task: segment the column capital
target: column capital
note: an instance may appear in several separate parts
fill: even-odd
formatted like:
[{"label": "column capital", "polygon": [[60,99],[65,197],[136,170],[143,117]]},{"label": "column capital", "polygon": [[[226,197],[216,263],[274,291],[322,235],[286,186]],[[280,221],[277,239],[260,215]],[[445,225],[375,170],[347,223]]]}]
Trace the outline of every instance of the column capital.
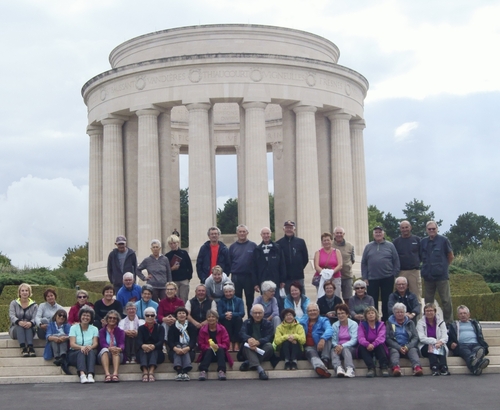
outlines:
[{"label": "column capital", "polygon": [[305,112],[309,112],[314,113],[317,111],[317,107],[310,105],[300,105],[293,107],[293,110],[296,114]]},{"label": "column capital", "polygon": [[189,103],[184,106],[190,111],[195,110],[206,110],[208,111],[212,106],[212,104],[208,103]]},{"label": "column capital", "polygon": [[362,130],[366,128],[366,124],[364,120],[362,119],[363,120],[359,120],[351,121],[350,124],[351,129]]},{"label": "column capital", "polygon": [[100,125],[88,125],[86,131],[86,132],[89,136],[102,135],[103,133],[103,127]]},{"label": "column capital", "polygon": [[253,102],[244,102],[240,105],[246,110],[248,109],[252,109],[259,108],[264,109],[267,107],[268,103],[255,101]]},{"label": "column capital", "polygon": [[344,120],[349,121],[352,117],[351,115],[346,113],[342,111],[335,111],[327,113],[326,114],[330,121],[337,120]]},{"label": "column capital", "polygon": [[121,126],[123,125],[125,121],[123,119],[113,118],[106,118],[101,120],[101,124],[104,126],[109,125],[116,125]]},{"label": "column capital", "polygon": [[135,113],[138,117],[146,115],[151,115],[158,116],[160,113],[160,111],[156,109],[139,109],[141,110],[137,110]]}]

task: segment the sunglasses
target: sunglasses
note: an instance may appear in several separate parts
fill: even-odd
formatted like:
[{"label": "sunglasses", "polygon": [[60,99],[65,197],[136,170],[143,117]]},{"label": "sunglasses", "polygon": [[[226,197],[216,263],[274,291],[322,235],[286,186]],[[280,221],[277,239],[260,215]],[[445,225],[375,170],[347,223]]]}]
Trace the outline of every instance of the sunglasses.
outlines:
[{"label": "sunglasses", "polygon": [[356,287],[354,288],[355,290],[366,289],[364,287]]},{"label": "sunglasses", "polygon": [[63,314],[57,314],[58,317],[61,317],[66,318],[67,316]]},{"label": "sunglasses", "polygon": [[76,298],[80,299],[84,299],[88,297],[84,295],[83,295],[81,295]]},{"label": "sunglasses", "polygon": [[145,317],[153,317],[153,318],[157,315],[151,314],[146,314]]},{"label": "sunglasses", "polygon": [[108,320],[118,320],[118,318],[116,317],[108,317]]}]

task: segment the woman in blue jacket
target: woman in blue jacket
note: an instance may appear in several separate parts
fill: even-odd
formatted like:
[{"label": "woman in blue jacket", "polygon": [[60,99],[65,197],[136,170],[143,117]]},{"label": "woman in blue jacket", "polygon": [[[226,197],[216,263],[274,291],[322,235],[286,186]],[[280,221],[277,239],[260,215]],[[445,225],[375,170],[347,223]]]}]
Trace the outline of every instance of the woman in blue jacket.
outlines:
[{"label": "woman in blue jacket", "polygon": [[309,298],[303,294],[303,288],[299,281],[293,281],[290,286],[290,294],[286,296],[284,303],[284,309],[293,309],[296,315],[296,319],[299,320],[306,314],[308,306],[310,302]]},{"label": "woman in blue jacket", "polygon": [[242,299],[236,296],[235,295],[235,287],[231,284],[227,284],[223,287],[224,295],[217,304],[217,308],[219,316],[219,321],[226,329],[229,335],[231,343],[229,351],[239,351],[240,347],[239,340],[239,333],[243,322],[244,310],[244,305]]}]

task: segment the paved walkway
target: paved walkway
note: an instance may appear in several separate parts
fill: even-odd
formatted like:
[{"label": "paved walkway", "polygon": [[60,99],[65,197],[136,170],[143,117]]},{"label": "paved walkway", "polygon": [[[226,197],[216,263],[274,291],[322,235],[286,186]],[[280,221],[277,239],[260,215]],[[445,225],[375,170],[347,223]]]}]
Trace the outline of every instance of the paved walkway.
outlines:
[{"label": "paved walkway", "polygon": [[46,384],[26,385],[0,385],[1,410],[22,409],[53,410],[69,407],[73,410],[88,410],[94,408],[126,409],[153,408],[201,408],[205,410],[236,409],[240,410],[275,409],[302,410],[308,408],[396,410],[431,409],[498,409],[500,397],[500,374],[487,374],[480,377],[468,375],[456,375],[448,377],[425,377],[417,379],[413,377],[368,379],[364,378],[346,379],[286,379],[266,381],[252,380],[205,381],[177,382],[173,381],[150,383],[133,382],[114,384],[97,383],[93,385],[67,384],[63,386]]}]

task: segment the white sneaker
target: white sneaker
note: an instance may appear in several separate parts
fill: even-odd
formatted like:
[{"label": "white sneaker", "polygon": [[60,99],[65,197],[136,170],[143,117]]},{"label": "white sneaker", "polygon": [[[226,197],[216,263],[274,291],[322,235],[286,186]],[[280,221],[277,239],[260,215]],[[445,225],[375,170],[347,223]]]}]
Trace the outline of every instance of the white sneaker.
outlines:
[{"label": "white sneaker", "polygon": [[345,376],[345,372],[342,366],[338,366],[336,370],[336,374],[338,378],[344,377]]},{"label": "white sneaker", "polygon": [[88,383],[88,380],[86,375],[85,374],[81,374],[80,376],[80,380],[81,384],[85,384]]},{"label": "white sneaker", "polygon": [[177,381],[183,381],[183,375],[184,374],[180,373],[176,375],[174,380]]},{"label": "white sneaker", "polygon": [[94,378],[92,374],[88,374],[87,379],[88,383],[95,383],[95,382]]},{"label": "white sneaker", "polygon": [[190,376],[186,373],[184,373],[183,376],[182,380],[185,381],[190,381]]},{"label": "white sneaker", "polygon": [[347,367],[346,372],[346,377],[350,378],[354,378],[355,377],[355,373],[353,368],[351,367]]}]

